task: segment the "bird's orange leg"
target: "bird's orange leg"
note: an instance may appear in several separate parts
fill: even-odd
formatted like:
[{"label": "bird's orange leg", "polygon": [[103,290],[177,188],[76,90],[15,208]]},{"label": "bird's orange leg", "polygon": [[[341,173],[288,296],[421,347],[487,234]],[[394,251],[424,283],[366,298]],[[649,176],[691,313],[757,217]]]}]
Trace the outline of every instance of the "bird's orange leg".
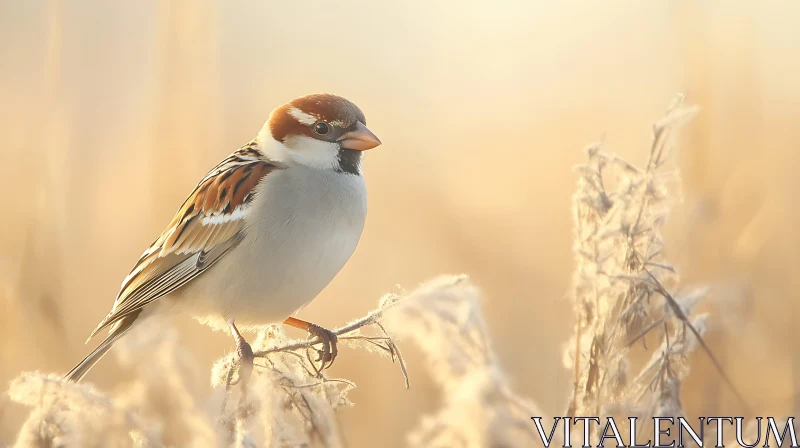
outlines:
[{"label": "bird's orange leg", "polygon": [[321,370],[328,368],[332,365],[338,353],[338,349],[337,345],[338,339],[336,335],[331,331],[312,323],[291,317],[284,320],[284,324],[306,331],[312,336],[316,338],[317,342],[322,343],[322,350],[318,352],[319,356],[317,360],[322,362]]}]

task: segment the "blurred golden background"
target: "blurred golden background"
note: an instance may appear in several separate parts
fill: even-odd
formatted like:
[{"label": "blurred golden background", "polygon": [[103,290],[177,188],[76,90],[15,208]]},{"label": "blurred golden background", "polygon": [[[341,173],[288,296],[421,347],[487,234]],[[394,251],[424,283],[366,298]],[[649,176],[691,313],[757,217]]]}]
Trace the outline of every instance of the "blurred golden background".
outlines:
[{"label": "blurred golden background", "polygon": [[[0,211],[0,380],[5,384],[22,370],[65,372],[90,349],[82,341],[110,308],[121,280],[207,169],[256,134],[272,109],[296,96],[324,90],[356,101],[385,145],[367,154],[365,167],[371,208],[360,246],[344,270],[300,316],[331,328],[371,310],[383,293],[413,286],[440,273],[467,273],[486,293],[485,312],[496,347],[516,389],[551,415],[563,415],[572,381],[561,356],[574,322],[569,295],[572,268],[570,199],[576,178],[571,166],[584,161],[583,147],[597,139],[632,162],[645,162],[650,126],[678,91],[703,109],[684,134],[678,159],[683,175],[682,195],[669,224],[668,256],[681,270],[684,286],[710,285],[713,326],[707,340],[753,407],[754,416],[800,412],[800,340],[794,327],[800,306],[797,256],[799,216],[794,212],[800,126],[800,2],[692,1],[651,2],[409,1],[388,3],[359,0],[330,2],[110,1],[0,1]],[[422,412],[434,410],[440,401],[412,350],[407,351],[412,388],[406,392],[394,365],[346,348],[333,370],[359,385],[350,396],[357,405],[339,414],[349,444],[368,447],[375,438],[400,447]],[[744,411],[723,385],[704,353],[698,353],[681,397],[691,414],[741,415]],[[196,361],[198,384],[205,384],[211,361],[231,349],[230,339],[180,317],[181,342]],[[108,391],[125,374],[110,355],[86,379]],[[0,442],[12,442],[25,412],[0,401]]]}]

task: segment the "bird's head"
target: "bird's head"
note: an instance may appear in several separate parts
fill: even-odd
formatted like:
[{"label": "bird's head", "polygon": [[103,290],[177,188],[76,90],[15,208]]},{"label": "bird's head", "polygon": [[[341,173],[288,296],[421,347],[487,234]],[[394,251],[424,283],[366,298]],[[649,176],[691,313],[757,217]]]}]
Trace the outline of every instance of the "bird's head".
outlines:
[{"label": "bird's head", "polygon": [[379,146],[382,142],[366,126],[366,120],[363,113],[355,104],[344,98],[333,94],[312,94],[295,99],[275,109],[259,134],[258,140],[266,157],[274,161],[291,165],[295,164],[318,169],[329,169],[356,174],[360,174],[361,152]]}]

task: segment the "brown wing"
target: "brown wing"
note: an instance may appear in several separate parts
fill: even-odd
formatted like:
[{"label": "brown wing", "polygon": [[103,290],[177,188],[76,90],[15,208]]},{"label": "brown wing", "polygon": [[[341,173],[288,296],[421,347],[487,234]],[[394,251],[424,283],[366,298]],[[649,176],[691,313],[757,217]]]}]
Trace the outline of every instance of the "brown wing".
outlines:
[{"label": "brown wing", "polygon": [[112,309],[92,333],[89,338],[104,328],[135,312],[151,302],[177,289],[202,273],[238,244],[242,237],[244,217],[248,214],[256,185],[277,166],[258,158],[253,147],[247,146],[234,153],[216,167],[198,184],[160,236],[144,253],[131,272],[125,279]]}]

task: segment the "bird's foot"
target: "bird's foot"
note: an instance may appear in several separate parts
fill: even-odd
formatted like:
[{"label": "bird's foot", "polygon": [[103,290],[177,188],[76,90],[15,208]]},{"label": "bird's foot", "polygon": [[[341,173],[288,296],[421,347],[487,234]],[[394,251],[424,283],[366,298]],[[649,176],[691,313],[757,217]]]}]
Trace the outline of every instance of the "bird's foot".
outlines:
[{"label": "bird's foot", "polygon": [[315,343],[322,343],[322,350],[317,350],[318,356],[316,361],[321,363],[320,371],[332,366],[335,359],[338,354],[338,336],[329,330],[314,324],[310,324],[308,330],[309,336],[315,338]]},{"label": "bird's foot", "polygon": [[235,381],[231,381],[231,385],[242,383],[243,387],[246,385],[252,373],[254,365],[254,354],[251,346],[243,337],[232,321],[230,321],[229,325],[236,344],[239,368],[238,371],[238,376]]},{"label": "bird's foot", "polygon": [[284,323],[290,326],[304,330],[308,332],[310,338],[315,338],[313,344],[322,343],[322,350],[317,350],[318,355],[317,362],[321,362],[319,372],[327,368],[331,367],[338,353],[338,346],[337,348],[338,339],[337,335],[331,331],[312,323],[311,323],[291,317],[285,320]]}]

